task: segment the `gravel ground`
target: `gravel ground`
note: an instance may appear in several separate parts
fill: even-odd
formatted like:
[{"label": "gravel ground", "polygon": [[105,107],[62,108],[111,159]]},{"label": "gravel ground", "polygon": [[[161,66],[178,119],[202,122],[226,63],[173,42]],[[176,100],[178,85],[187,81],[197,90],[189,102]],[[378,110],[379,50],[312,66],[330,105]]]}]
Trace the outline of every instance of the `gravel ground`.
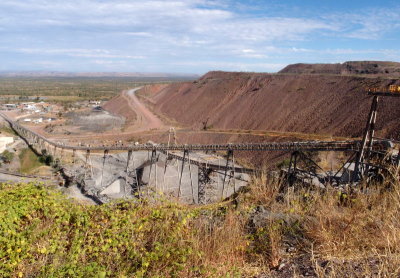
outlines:
[{"label": "gravel ground", "polygon": [[121,117],[112,114],[106,111],[87,111],[83,112],[74,113],[76,112],[71,112],[66,115],[69,119],[67,122],[67,125],[78,126],[81,131],[98,132],[102,132],[110,130],[116,128],[120,128],[125,124],[125,119]]}]

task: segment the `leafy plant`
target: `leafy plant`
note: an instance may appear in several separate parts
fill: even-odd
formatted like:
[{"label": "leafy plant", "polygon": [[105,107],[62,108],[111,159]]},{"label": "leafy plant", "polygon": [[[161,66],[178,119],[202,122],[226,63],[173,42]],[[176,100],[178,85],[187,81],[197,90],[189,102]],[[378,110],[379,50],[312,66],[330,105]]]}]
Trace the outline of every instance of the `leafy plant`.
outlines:
[{"label": "leafy plant", "polygon": [[[13,184],[0,184],[0,277],[255,277],[266,274],[273,278],[279,269],[292,261],[293,276],[305,269],[321,277],[363,277],[367,276],[398,277],[400,260],[400,195],[398,183],[390,191],[384,191],[380,188],[369,188],[367,195],[355,191],[348,194],[344,203],[343,194],[333,189],[320,190],[300,189],[282,194],[278,186],[262,177],[254,181],[246,192],[240,193],[232,203],[226,202],[197,207],[181,205],[156,196],[148,199],[118,201],[103,205],[93,205],[81,204],[65,197],[60,192],[37,183]],[[288,254],[286,250],[295,248],[295,253]]]}]

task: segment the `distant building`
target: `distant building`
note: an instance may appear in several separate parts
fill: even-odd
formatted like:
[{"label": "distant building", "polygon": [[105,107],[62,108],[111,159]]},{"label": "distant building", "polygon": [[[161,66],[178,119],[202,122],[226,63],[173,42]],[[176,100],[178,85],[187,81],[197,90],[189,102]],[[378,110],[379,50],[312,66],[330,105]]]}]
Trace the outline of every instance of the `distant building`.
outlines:
[{"label": "distant building", "polygon": [[15,104],[6,104],[3,106],[7,109],[16,109],[17,107],[17,105]]},{"label": "distant building", "polygon": [[32,121],[36,124],[41,123],[43,122],[43,118],[39,118]]},{"label": "distant building", "polygon": [[22,110],[34,111],[38,109],[37,108],[35,104],[33,103],[22,103]]}]

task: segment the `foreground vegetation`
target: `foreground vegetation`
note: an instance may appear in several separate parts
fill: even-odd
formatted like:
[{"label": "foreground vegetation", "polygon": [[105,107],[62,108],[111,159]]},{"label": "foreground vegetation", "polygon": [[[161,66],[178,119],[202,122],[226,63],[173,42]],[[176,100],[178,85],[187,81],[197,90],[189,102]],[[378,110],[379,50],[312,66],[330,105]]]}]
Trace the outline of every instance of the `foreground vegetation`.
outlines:
[{"label": "foreground vegetation", "polygon": [[0,189],[0,277],[258,277],[294,277],[305,274],[322,277],[398,277],[400,273],[400,192],[398,186],[383,190],[379,187],[369,188],[367,192],[346,194],[330,189],[325,191],[289,190],[283,195],[276,184],[262,179],[253,183],[247,192],[240,193],[235,200],[202,207],[190,207],[163,200],[123,201],[99,206],[80,204],[65,198],[61,193],[38,184],[1,184]]},{"label": "foreground vegetation", "polygon": [[[85,100],[97,99],[106,100],[118,94],[123,90],[132,88],[156,82],[168,82],[167,79],[158,78],[110,77],[47,77],[0,77],[0,99],[5,103],[15,103],[15,101],[26,101],[28,98],[34,100],[44,96],[47,101],[51,101],[59,103],[66,103]],[[169,79],[174,80],[174,78]]]}]

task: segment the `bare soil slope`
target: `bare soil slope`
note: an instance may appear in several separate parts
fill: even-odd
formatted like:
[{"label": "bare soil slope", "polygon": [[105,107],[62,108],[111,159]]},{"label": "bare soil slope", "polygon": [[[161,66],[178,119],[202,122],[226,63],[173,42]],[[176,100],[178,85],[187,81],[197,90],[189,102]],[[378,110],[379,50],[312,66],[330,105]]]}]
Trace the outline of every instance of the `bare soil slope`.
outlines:
[{"label": "bare soil slope", "polygon": [[295,64],[289,65],[280,71],[279,73],[304,74],[329,74],[352,75],[370,75],[377,76],[396,77],[400,77],[400,63],[394,62],[368,61],[350,61],[350,62],[331,64]]},{"label": "bare soil slope", "polygon": [[131,108],[127,100],[122,93],[109,101],[103,105],[103,109],[114,114],[122,116],[126,119],[126,123],[130,123],[135,121],[136,119],[136,114]]},{"label": "bare soil slope", "polygon": [[[386,88],[392,84],[400,85],[400,80],[378,77],[368,78],[364,76],[357,76],[310,74],[271,74],[227,72],[210,72],[194,82],[177,83],[161,88],[146,88],[146,96],[152,96],[157,112],[164,114],[182,124],[194,128],[201,129],[206,120],[208,127],[223,129],[248,129],[327,134],[337,136],[355,137],[360,136],[365,125],[371,102],[371,97],[364,92],[364,88],[371,86]],[[381,97],[379,105],[377,128],[379,136],[387,136],[400,139],[400,98],[385,98]]]}]

